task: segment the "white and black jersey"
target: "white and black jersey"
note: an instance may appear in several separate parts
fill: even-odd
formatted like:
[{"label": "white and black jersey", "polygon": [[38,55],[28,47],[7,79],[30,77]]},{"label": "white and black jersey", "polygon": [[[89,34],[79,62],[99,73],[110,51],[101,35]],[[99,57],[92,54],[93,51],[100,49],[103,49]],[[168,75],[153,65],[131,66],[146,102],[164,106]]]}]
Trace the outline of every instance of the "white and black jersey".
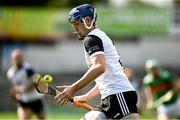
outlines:
[{"label": "white and black jersey", "polygon": [[83,41],[84,44],[85,54],[86,61],[89,67],[91,66],[90,61],[90,59],[98,54],[104,54],[107,67],[106,72],[101,75],[95,80],[99,88],[101,95],[101,99],[102,99],[110,95],[122,92],[130,91],[134,91],[134,89],[127,78],[123,70],[122,64],[121,64],[119,55],[118,54],[117,50],[113,44],[111,39],[102,31],[101,30],[96,28],[97,29],[92,30],[85,38]]},{"label": "white and black jersey", "polygon": [[[32,69],[30,64],[28,63],[24,63],[22,68],[18,70],[17,71],[13,65],[8,71],[7,74],[8,79],[10,80],[13,85],[24,85],[28,83],[33,83],[28,81],[32,80],[32,78],[34,74],[34,70]],[[33,90],[25,92],[22,93],[22,97],[21,101],[24,102],[29,102],[37,100],[41,98],[42,98],[42,94],[41,96],[34,88]]]}]

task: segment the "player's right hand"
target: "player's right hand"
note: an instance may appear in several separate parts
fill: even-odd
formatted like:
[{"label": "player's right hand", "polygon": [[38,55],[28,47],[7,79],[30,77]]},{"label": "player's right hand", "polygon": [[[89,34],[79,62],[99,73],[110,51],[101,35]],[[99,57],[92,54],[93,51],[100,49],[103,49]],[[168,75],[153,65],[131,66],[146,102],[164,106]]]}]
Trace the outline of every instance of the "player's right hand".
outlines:
[{"label": "player's right hand", "polygon": [[74,99],[74,101],[83,102],[83,103],[88,101],[88,95],[84,94],[86,95],[75,96]]},{"label": "player's right hand", "polygon": [[61,92],[66,88],[69,86],[65,85],[63,86],[56,86],[56,89]]}]

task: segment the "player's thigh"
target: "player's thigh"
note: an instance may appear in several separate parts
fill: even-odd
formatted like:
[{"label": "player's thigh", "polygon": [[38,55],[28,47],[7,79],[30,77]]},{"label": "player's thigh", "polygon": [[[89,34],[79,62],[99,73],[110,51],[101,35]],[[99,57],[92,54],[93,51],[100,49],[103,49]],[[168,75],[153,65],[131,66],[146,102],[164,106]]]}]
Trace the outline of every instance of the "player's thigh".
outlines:
[{"label": "player's thigh", "polygon": [[26,107],[21,107],[21,106],[17,108],[18,115],[19,119],[24,120],[30,119],[32,114],[32,112],[30,108]]},{"label": "player's thigh", "polygon": [[39,120],[45,120],[46,119],[46,115],[45,112],[40,112],[36,114]]},{"label": "player's thigh", "polygon": [[39,119],[45,119],[45,105],[44,100],[40,99],[37,100],[32,102],[31,103],[31,110],[37,115]]},{"label": "player's thigh", "polygon": [[135,91],[126,91],[128,92],[118,93],[114,94],[106,97],[107,98],[102,99],[100,104],[100,108],[106,115],[108,119],[120,119],[128,115],[129,114],[136,113],[137,115],[137,112],[138,114],[136,105],[137,101],[137,95]]},{"label": "player's thigh", "polygon": [[99,111],[93,111],[93,110],[89,112],[84,115],[80,120],[102,120],[106,119],[106,117],[104,113]]}]

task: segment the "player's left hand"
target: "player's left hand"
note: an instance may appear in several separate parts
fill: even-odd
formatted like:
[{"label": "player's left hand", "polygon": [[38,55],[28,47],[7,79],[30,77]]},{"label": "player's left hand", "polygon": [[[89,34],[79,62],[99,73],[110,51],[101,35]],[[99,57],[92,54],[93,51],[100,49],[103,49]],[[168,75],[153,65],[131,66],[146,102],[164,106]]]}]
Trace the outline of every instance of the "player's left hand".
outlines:
[{"label": "player's left hand", "polygon": [[74,101],[76,101],[84,103],[88,101],[88,99],[89,99],[87,94],[83,94],[85,95],[76,96],[74,97]]},{"label": "player's left hand", "polygon": [[11,88],[13,89],[12,90],[16,92],[17,93],[23,93],[24,91],[24,87],[22,86],[15,86]]},{"label": "player's left hand", "polygon": [[55,97],[55,101],[56,99],[57,103],[62,105],[67,104],[70,99],[75,93],[75,92],[72,86],[63,86],[64,88],[64,90],[57,95]]}]

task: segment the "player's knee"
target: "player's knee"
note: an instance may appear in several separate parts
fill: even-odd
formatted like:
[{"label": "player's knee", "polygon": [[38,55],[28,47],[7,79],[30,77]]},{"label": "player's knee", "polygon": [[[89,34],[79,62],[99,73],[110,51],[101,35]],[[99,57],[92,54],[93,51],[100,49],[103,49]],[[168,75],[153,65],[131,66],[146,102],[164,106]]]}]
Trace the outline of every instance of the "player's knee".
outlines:
[{"label": "player's knee", "polygon": [[140,120],[140,117],[138,113],[131,113],[122,118],[122,120]]},{"label": "player's knee", "polygon": [[40,120],[45,120],[46,118],[46,117],[45,113],[38,113],[37,115],[39,119]]},{"label": "player's knee", "polygon": [[103,112],[97,111],[91,111],[87,113],[79,120],[105,120],[106,118],[105,114]]}]

